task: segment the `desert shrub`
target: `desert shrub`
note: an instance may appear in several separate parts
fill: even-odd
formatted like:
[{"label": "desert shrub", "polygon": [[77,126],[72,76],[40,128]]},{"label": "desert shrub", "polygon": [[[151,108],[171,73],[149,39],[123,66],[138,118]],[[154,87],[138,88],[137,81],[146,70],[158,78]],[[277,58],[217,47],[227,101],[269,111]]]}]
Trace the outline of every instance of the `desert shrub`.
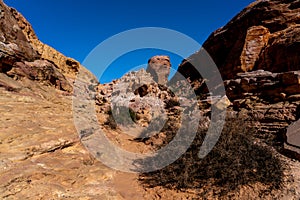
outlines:
[{"label": "desert shrub", "polygon": [[[232,118],[227,118],[223,131],[216,145],[210,153],[202,159],[199,159],[198,152],[206,134],[207,129],[200,125],[195,139],[186,153],[176,161],[170,165],[160,170],[154,172],[146,173],[140,175],[140,181],[147,188],[159,186],[169,189],[186,190],[193,190],[204,198],[208,198],[207,194],[214,194],[214,196],[224,197],[236,192],[243,186],[255,188],[256,192],[262,196],[280,188],[282,184],[283,170],[282,164],[278,158],[273,154],[271,149],[253,137],[256,130],[248,126],[247,122],[242,119]],[[260,187],[262,185],[265,187]]]},{"label": "desert shrub", "polygon": [[138,121],[137,120],[136,113],[131,109],[127,107],[118,107],[119,110],[118,114],[113,114],[111,108],[108,112],[108,117],[104,125],[106,125],[110,127],[112,129],[116,129],[118,125],[126,125],[130,123]]}]

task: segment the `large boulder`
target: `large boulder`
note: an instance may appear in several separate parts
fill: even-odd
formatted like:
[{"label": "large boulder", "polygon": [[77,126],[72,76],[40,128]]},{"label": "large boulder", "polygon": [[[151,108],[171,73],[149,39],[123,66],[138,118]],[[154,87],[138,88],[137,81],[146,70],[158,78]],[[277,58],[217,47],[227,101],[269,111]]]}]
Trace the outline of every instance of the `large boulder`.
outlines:
[{"label": "large boulder", "polygon": [[170,72],[171,65],[169,56],[155,56],[151,58],[150,58],[148,62],[147,72],[149,72],[157,83],[163,85],[164,85],[167,83]]}]

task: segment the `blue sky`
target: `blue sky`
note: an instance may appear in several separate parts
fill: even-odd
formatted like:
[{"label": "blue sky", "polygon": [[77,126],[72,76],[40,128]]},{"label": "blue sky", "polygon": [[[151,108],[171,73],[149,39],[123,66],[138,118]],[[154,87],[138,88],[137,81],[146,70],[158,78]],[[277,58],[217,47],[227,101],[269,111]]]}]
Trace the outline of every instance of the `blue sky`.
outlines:
[{"label": "blue sky", "polygon": [[[81,62],[83,62],[88,55],[96,46],[110,37],[121,32],[131,29],[143,27],[161,27],[171,29],[182,33],[192,38],[201,44],[207,39],[211,32],[224,25],[240,11],[255,0],[211,0],[207,1],[195,0],[176,1],[166,0],[154,0],[150,1],[132,0],[107,1],[93,0],[82,1],[76,0],[53,0],[49,1],[33,0],[22,1],[16,0],[3,0],[6,4],[15,8],[23,14],[32,25],[36,33],[40,40],[58,50],[67,56],[72,57]],[[135,51],[122,55],[110,65],[107,71],[100,78],[99,71],[99,66],[85,66],[90,70],[99,78],[101,82],[108,82],[112,79],[118,78],[123,74],[130,69],[140,65],[146,64],[149,57],[158,54],[166,54],[170,56],[173,68],[176,69],[182,58],[174,53],[156,49],[145,49]]]}]

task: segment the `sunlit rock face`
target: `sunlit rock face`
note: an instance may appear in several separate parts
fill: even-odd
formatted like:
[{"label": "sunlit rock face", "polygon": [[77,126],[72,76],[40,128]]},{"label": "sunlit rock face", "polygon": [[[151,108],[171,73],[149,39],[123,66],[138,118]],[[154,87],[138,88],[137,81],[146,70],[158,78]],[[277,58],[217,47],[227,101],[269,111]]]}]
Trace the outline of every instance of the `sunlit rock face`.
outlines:
[{"label": "sunlit rock face", "polygon": [[[223,79],[231,79],[235,77],[237,73],[260,69],[272,72],[284,72],[288,71],[299,70],[300,62],[299,56],[300,46],[300,34],[299,1],[295,0],[260,0],[254,2],[248,6],[223,27],[214,31],[204,43],[203,48],[207,51],[218,67]],[[199,79],[201,76],[193,67],[190,63],[198,60],[202,52],[196,52],[184,61],[179,67],[178,71],[186,77],[190,77],[192,81]]]},{"label": "sunlit rock face", "polygon": [[253,26],[248,29],[242,53],[240,58],[241,60],[241,70],[245,72],[253,70],[254,67],[256,62],[260,55],[263,49],[267,44],[269,39],[270,33],[268,29],[262,26]]},{"label": "sunlit rock face", "polygon": [[162,56],[155,56],[149,59],[148,63],[147,72],[149,72],[152,76],[154,80],[155,81],[159,84],[164,85],[167,83],[170,72],[171,65],[169,56],[165,56],[161,55]]}]

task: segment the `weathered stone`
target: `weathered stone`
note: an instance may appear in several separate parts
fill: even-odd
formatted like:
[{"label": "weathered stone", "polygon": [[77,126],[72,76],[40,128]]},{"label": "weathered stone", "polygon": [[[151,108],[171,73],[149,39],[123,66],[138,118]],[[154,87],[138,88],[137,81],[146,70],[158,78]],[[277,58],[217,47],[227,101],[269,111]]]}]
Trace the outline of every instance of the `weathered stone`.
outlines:
[{"label": "weathered stone", "polygon": [[[286,135],[287,139],[286,140],[287,144],[292,145],[292,146],[300,148],[300,121],[298,121],[293,123],[287,128],[287,132]],[[300,154],[298,151],[299,155],[300,155]],[[298,150],[299,152],[299,149]]]},{"label": "weathered stone", "polygon": [[69,82],[66,79],[53,64],[45,60],[36,60],[33,62],[16,62],[14,66],[11,70],[7,72],[8,75],[15,78],[16,79],[20,79],[24,77],[29,78],[27,79],[38,81],[43,83],[43,84],[55,86],[58,89],[69,92],[72,92],[73,89]]},{"label": "weathered stone", "polygon": [[245,93],[252,93],[252,95],[258,96],[262,98],[268,99],[271,101],[277,99],[276,101],[284,100],[287,95],[295,95],[300,94],[300,90],[299,71],[295,71],[278,73],[273,73],[266,71],[259,70],[250,72],[242,73],[238,73],[236,79],[227,80],[225,86],[227,94],[231,100],[236,99],[243,98],[246,96],[251,96],[250,94],[245,95]]},{"label": "weathered stone", "polygon": [[80,67],[81,67],[79,62],[71,58],[68,58],[53,48],[47,45],[40,42],[37,42],[37,44],[34,44],[38,52],[41,56],[41,58],[48,60],[54,63],[62,73],[69,77],[74,78],[75,78],[76,73],[78,72]]},{"label": "weathered stone", "polygon": [[[0,199],[20,199],[24,198],[35,199],[43,198],[48,199],[59,199],[67,197],[74,199],[83,199],[88,198],[93,199],[121,199],[113,186],[109,186],[113,180],[115,172],[104,166],[91,157],[89,153],[79,141],[77,132],[74,126],[72,111],[72,103],[71,99],[60,95],[59,91],[51,87],[40,85],[36,82],[31,81],[27,90],[21,83],[18,87],[22,87],[20,93],[12,92],[7,92],[0,88],[0,108],[1,112],[0,123],[0,129],[2,133],[0,137],[0,185]],[[1,81],[5,80],[0,77]]]},{"label": "weathered stone", "polygon": [[[13,8],[8,8],[1,0],[0,5],[1,14],[3,16],[0,20],[1,25],[0,30],[0,57],[1,61],[0,68],[0,72],[9,73],[10,76],[21,76],[40,81],[49,85],[55,86],[58,89],[69,92],[72,92],[72,87],[70,81],[74,80],[79,68],[81,69],[82,73],[90,73],[76,61],[74,59],[68,58],[51,47],[42,43],[37,37],[31,26],[25,18]],[[43,64],[48,61],[47,67]],[[40,63],[43,66],[39,66]],[[47,73],[43,71],[47,71]]]},{"label": "weathered stone", "polygon": [[300,94],[300,85],[289,85],[285,87],[284,87],[283,91],[285,92],[283,93],[289,94],[287,95]]},{"label": "weathered stone", "polygon": [[[299,70],[300,62],[298,52],[300,52],[299,13],[298,9],[290,9],[289,6],[297,4],[297,0],[292,0],[288,2],[284,2],[267,0],[259,0],[247,7],[230,21],[228,24],[212,33],[204,43],[203,48],[207,51],[218,67],[221,74],[224,80],[234,78],[236,74],[242,71],[242,67],[245,71],[261,69],[273,72],[284,72],[288,71]],[[179,66],[178,71],[185,77],[193,81],[201,79],[201,75],[194,68],[190,63],[201,62],[201,51],[199,51],[189,57]]]},{"label": "weathered stone", "polygon": [[256,62],[259,57],[261,52],[268,42],[270,34],[269,30],[266,28],[262,26],[253,26],[248,29],[242,53],[240,58],[241,60],[241,68],[244,72],[251,71],[254,67]]},{"label": "weathered stone", "polygon": [[[106,102],[101,101],[108,106],[112,104],[112,112],[115,113],[115,117],[117,116],[117,123],[119,123],[123,126],[127,126],[134,125],[131,123],[134,122],[143,127],[147,127],[151,121],[157,118],[161,118],[161,123],[165,117],[164,109],[167,107],[170,109],[177,105],[178,105],[178,101],[171,106],[170,107],[171,92],[165,87],[161,86],[153,80],[152,76],[147,72],[143,69],[139,70],[140,71],[127,73],[121,78],[117,80],[112,84],[109,84],[103,87],[98,88],[100,94],[104,94],[104,99],[109,100]],[[116,115],[116,113],[126,112],[128,115],[121,116],[121,114]],[[101,95],[98,98],[102,100]],[[129,119],[129,113],[131,118],[135,119]],[[104,104],[102,107],[106,107]],[[128,120],[132,122],[128,122]]]},{"label": "weathered stone", "polygon": [[292,72],[283,73],[280,78],[281,78],[282,83],[285,85],[289,85],[300,84],[300,71],[290,71]]},{"label": "weathered stone", "polygon": [[296,94],[298,95],[291,95],[286,99],[289,101],[300,101],[300,94]]},{"label": "weathered stone", "polygon": [[155,56],[150,59],[149,59],[148,63],[147,72],[149,72],[152,76],[155,81],[159,84],[164,85],[168,82],[168,77],[170,73],[171,64],[170,62],[170,58],[167,56]]},{"label": "weathered stone", "polygon": [[35,59],[39,57],[37,53],[32,47],[27,40],[26,36],[18,26],[18,24],[13,15],[11,9],[7,7],[4,3],[0,1],[0,8],[1,12],[0,25],[1,23],[0,29],[1,37],[2,42],[5,42],[5,44],[9,44],[10,43],[16,45],[19,50],[19,51],[14,54],[14,57],[18,59],[24,59],[31,60]]},{"label": "weathered stone", "polygon": [[15,23],[17,24],[19,28],[18,30],[22,31],[24,35],[26,38],[26,40],[34,50],[38,53],[41,58],[49,61],[55,64],[62,73],[66,76],[72,78],[74,78],[80,67],[81,67],[79,62],[71,58],[69,58],[65,56],[64,55],[48,45],[41,42],[36,35],[32,27],[28,21],[18,12],[15,9],[11,8],[10,11],[12,15],[16,21]]},{"label": "weathered stone", "polygon": [[[257,69],[263,69],[274,72],[283,72],[290,71],[299,70],[300,62],[300,58],[296,52],[300,52],[300,34],[299,36],[300,28],[299,24],[292,25],[292,21],[288,28],[281,31],[275,33],[270,37],[268,45],[265,48],[256,64]],[[287,21],[294,14],[288,13],[283,17],[287,17]],[[299,15],[298,17],[298,22],[296,21],[293,23],[299,23]],[[297,18],[293,19],[296,20]]]},{"label": "weathered stone", "polygon": [[22,88],[21,84],[18,83],[18,82],[11,78],[6,75],[7,74],[0,73],[0,87],[4,87],[6,89],[10,91],[17,91],[21,89]]},{"label": "weathered stone", "polygon": [[215,107],[220,110],[224,110],[228,108],[226,107],[229,107],[231,104],[230,100],[228,99],[226,95],[222,97],[219,101],[214,104]]}]

